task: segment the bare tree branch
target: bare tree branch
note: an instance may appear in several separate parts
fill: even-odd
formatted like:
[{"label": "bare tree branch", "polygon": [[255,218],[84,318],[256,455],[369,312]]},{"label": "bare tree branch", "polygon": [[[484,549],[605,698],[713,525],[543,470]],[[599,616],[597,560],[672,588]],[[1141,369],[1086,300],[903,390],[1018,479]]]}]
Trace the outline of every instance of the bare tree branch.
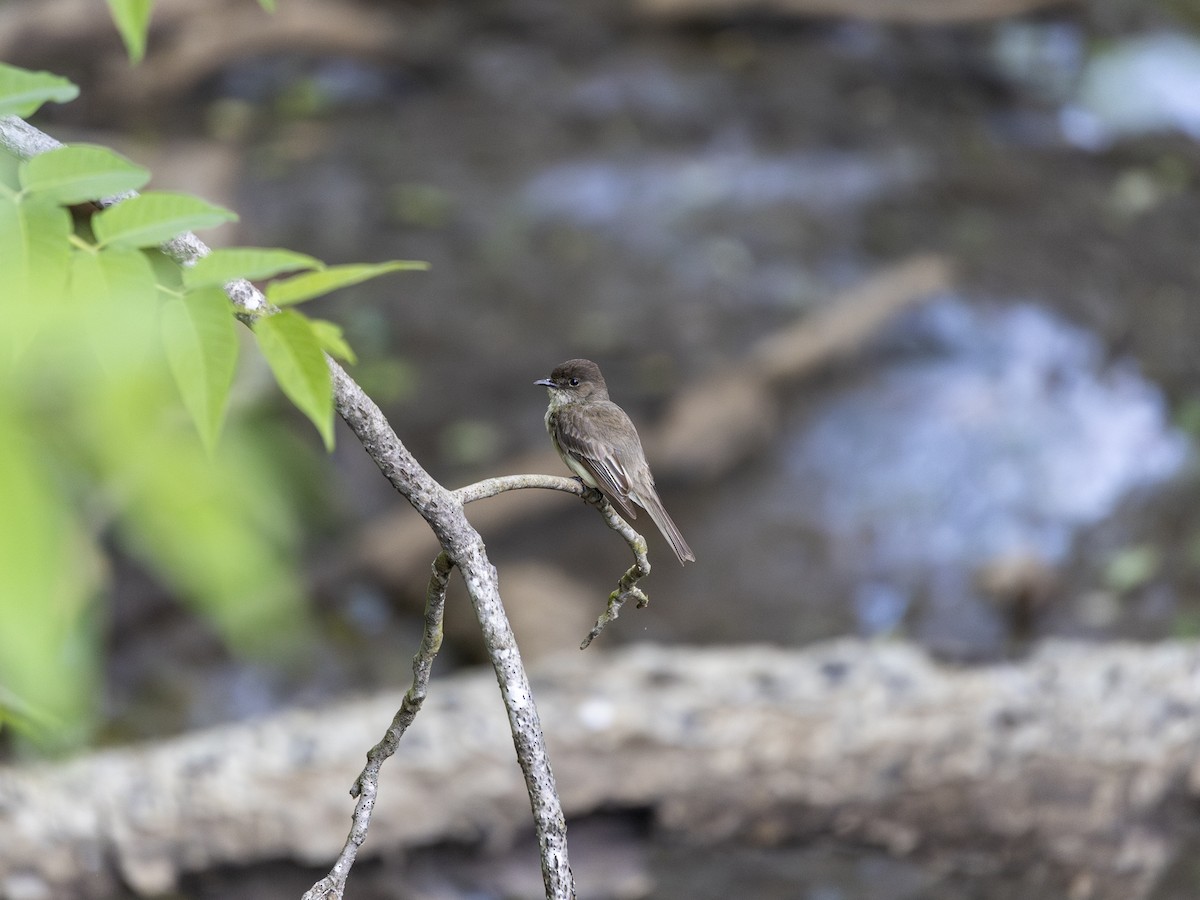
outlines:
[{"label": "bare tree branch", "polygon": [[492,477],[454,490],[454,494],[464,505],[476,501],[491,498],[508,491],[530,488],[556,490],[584,497],[587,490],[579,479],[571,477],[535,474],[523,474]]},{"label": "bare tree branch", "polygon": [[647,554],[647,545],[645,539],[617,514],[611,505],[599,490],[589,489],[584,499],[598,509],[604,517],[609,527],[621,534],[629,544],[635,556],[635,562],[620,579],[616,590],[609,595],[607,607],[580,645],[580,649],[586,649],[608,624],[617,618],[624,603],[631,599],[635,600],[639,609],[649,604],[649,598],[636,583],[649,573],[651,568]]},{"label": "bare tree branch", "polygon": [[0,145],[19,158],[24,159],[64,146],[61,142],[32,126],[17,116],[0,116]]},{"label": "bare tree branch", "polygon": [[573,898],[574,886],[567,856],[566,827],[529,681],[500,598],[496,571],[489,561],[481,538],[466,519],[461,501],[427,474],[397,437],[380,410],[340,366],[330,359],[336,409],[388,480],[428,522],[448,556],[462,572],[500,688],[532,806],[547,897]]},{"label": "bare tree branch", "polygon": [[426,697],[432,666],[442,642],[446,590],[453,563],[444,551],[435,559],[427,592],[422,641],[413,661],[413,682],[383,739],[368,752],[366,765],[351,790],[351,795],[357,798],[352,827],[342,851],[330,872],[303,895],[303,900],[341,900],[349,872],[355,861],[359,847],[365,842],[377,794],[379,774],[383,762],[395,753],[401,739],[423,704]]},{"label": "bare tree branch", "polygon": [[631,599],[636,601],[638,608],[644,608],[649,602],[649,597],[638,585],[639,580],[649,574],[651,568],[646,540],[620,516],[600,491],[584,486],[580,479],[561,476],[537,475],[513,475],[494,477],[457,489],[454,493],[464,504],[496,496],[507,491],[529,488],[537,488],[559,490],[579,496],[599,511],[609,527],[625,539],[634,555],[636,561],[619,579],[617,589],[610,594],[605,612],[600,615],[592,629],[580,644],[580,649],[586,649],[608,624],[619,616],[621,608]]}]

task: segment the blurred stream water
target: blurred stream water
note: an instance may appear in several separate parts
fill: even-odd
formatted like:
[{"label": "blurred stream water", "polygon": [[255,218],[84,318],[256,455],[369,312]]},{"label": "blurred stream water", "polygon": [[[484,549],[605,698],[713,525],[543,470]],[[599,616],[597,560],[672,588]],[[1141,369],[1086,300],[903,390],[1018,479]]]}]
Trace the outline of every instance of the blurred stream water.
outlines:
[{"label": "blurred stream water", "polygon": [[[714,36],[652,32],[622,36],[601,52],[578,55],[515,30],[485,30],[438,61],[437,78],[366,79],[348,94],[382,106],[340,106],[321,127],[280,124],[248,155],[240,209],[257,243],[297,246],[329,259],[410,256],[432,261],[430,273],[330,302],[363,357],[364,384],[396,392],[386,404],[416,453],[453,482],[545,441],[527,383],[563,357],[590,356],[603,363],[616,396],[638,422],[648,421],[684,380],[736,361],[760,337],[809,313],[887,262],[933,248],[959,264],[961,293],[899,323],[834,379],[805,387],[784,409],[790,429],[753,464],[712,486],[663,485],[670,507],[704,561],[682,572],[656,566],[652,589],[663,598],[624,639],[808,642],[849,631],[905,634],[954,655],[992,655],[1005,646],[1012,625],[979,588],[980,570],[1014,558],[1056,573],[1076,563],[1082,535],[1121,515],[1124,501],[1169,483],[1187,464],[1187,438],[1171,426],[1164,393],[1130,361],[1109,361],[1106,349],[1121,345],[1177,399],[1186,390],[1196,322],[1185,306],[1193,245],[1178,227],[1189,208],[1181,161],[1155,151],[1134,162],[1074,140],[1080,114],[1105,122],[1093,56],[1077,21],[1002,22],[963,41],[948,33],[922,37],[858,23],[795,31],[750,26],[740,36],[745,64],[732,65]],[[584,518],[544,522],[508,539],[519,557],[562,565],[590,582],[614,565]],[[348,507],[372,511],[382,503],[376,472],[364,466],[342,492]],[[1098,585],[1093,578],[1062,590],[1058,610]],[[1163,545],[1187,534],[1147,528],[1137,538]],[[487,380],[460,377],[464,351]],[[1178,609],[1189,603],[1188,588],[1171,585]],[[1101,572],[1109,546],[1084,561]],[[546,556],[544,534],[553,528],[558,553]],[[1170,612],[1145,634],[1170,633]],[[1111,617],[1102,633],[1133,636]],[[406,380],[378,361],[403,360]]]},{"label": "blurred stream water", "polygon": [[1030,303],[972,306],[950,297],[920,311],[892,332],[889,343],[902,349],[900,358],[819,402],[805,423],[788,438],[786,449],[787,490],[775,496],[813,529],[823,531],[837,548],[836,559],[861,581],[854,598],[859,629],[870,634],[893,629],[913,604],[915,590],[922,589],[936,615],[924,614],[919,632],[930,644],[965,643],[999,639],[999,626],[989,626],[990,607],[980,605],[972,584],[980,567],[1000,559],[1027,557],[1050,568],[1066,560],[1078,531],[1109,516],[1128,492],[1161,484],[1181,471],[1190,453],[1188,438],[1171,425],[1163,393],[1128,361],[1108,361],[1099,338]]}]

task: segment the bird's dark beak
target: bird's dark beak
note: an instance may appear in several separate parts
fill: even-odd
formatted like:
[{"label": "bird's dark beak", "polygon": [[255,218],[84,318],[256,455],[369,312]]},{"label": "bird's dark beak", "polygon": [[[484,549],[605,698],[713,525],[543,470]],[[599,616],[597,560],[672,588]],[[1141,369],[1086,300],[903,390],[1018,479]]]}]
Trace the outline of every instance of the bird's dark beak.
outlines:
[{"label": "bird's dark beak", "polygon": [[551,388],[556,386],[553,380],[546,378],[534,382],[534,386],[543,386]]}]

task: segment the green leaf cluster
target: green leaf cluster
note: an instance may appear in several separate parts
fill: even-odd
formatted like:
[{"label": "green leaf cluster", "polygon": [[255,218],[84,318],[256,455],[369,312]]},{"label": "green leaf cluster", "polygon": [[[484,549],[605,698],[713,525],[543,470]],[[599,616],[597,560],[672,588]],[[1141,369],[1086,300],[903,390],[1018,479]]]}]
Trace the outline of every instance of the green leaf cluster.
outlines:
[{"label": "green leaf cluster", "polygon": [[[235,220],[234,213],[189,195],[155,191],[132,195],[149,181],[150,173],[107,148],[83,144],[63,147],[23,161],[0,151],[0,268],[7,284],[0,294],[0,590],[0,727],[8,725],[50,744],[70,744],[86,738],[95,707],[105,596],[114,589],[113,547],[142,562],[177,595],[201,608],[235,649],[264,651],[281,647],[305,621],[296,569],[299,529],[269,427],[243,414],[227,422],[243,342],[224,285],[242,278],[266,282],[266,294],[286,307],[368,278],[421,265],[407,262],[327,267],[320,260],[287,250],[252,248],[217,250],[187,268],[164,256],[157,247],[181,234]],[[328,448],[333,444],[332,386],[325,354],[354,359],[338,327],[287,308],[256,320],[253,335],[283,391],[314,423]],[[56,76],[0,66],[0,110],[29,113],[44,101],[71,99],[75,88]],[[132,14],[151,4],[112,4]]]}]

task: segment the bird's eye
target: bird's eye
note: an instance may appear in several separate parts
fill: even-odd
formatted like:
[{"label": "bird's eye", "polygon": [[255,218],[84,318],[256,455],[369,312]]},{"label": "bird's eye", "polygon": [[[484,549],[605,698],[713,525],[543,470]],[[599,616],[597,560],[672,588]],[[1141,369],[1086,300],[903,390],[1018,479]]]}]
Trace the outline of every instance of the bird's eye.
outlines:
[{"label": "bird's eye", "polygon": [[569,382],[571,386],[578,386],[580,382],[577,377],[572,377]]}]

